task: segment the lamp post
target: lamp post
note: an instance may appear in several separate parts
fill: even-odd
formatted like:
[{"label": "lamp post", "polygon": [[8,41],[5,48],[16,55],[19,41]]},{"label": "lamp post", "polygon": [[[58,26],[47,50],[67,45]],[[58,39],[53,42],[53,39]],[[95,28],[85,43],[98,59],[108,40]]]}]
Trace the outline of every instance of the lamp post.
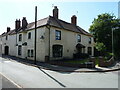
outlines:
[{"label": "lamp post", "polygon": [[37,33],[37,6],[35,6],[35,35],[34,48],[35,53],[34,60],[34,64],[36,64],[36,45]]},{"label": "lamp post", "polygon": [[[49,31],[49,39],[48,48],[49,46],[48,52],[48,54],[47,63],[50,59],[50,42],[51,44],[50,39],[50,27],[51,27],[48,23],[47,27]],[[47,22],[50,23],[50,21]]]},{"label": "lamp post", "polygon": [[113,60],[114,58],[114,41],[113,38],[114,40],[113,34],[113,30],[114,32],[115,28],[112,28],[112,50]]},{"label": "lamp post", "polygon": [[116,28],[112,28],[112,48],[113,60],[114,58],[114,30],[119,29],[119,27],[114,27]]}]

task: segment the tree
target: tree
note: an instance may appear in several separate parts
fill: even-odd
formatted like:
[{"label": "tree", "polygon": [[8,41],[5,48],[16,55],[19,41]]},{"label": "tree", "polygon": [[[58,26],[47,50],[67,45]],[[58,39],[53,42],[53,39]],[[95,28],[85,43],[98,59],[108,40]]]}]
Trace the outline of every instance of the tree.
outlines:
[{"label": "tree", "polygon": [[104,44],[102,43],[96,42],[95,46],[97,50],[101,52],[101,55],[104,56],[104,52],[106,51],[106,48]]},{"label": "tree", "polygon": [[[94,21],[92,22],[92,25],[90,27],[89,30],[91,32],[91,34],[93,34],[94,38],[95,38],[95,42],[96,42],[96,48],[98,50],[101,48],[101,50],[100,51],[102,51],[104,49],[105,51],[103,51],[107,53],[107,52],[112,52],[112,28],[113,28],[117,26],[118,27],[119,26],[119,20],[118,19],[116,19],[116,17],[113,14],[105,13],[104,14],[98,15],[98,17],[94,19]],[[120,38],[120,35],[118,35],[115,37],[116,38],[116,45],[114,45],[114,49],[117,48],[116,45],[118,46],[117,40],[118,40],[118,38]],[[120,30],[118,30],[117,32],[120,32]],[[114,33],[114,37],[116,33]],[[104,48],[102,49],[102,48]],[[116,31],[115,32],[116,32]],[[118,34],[118,33],[117,33]],[[114,39],[115,40],[115,39]],[[115,44],[115,43],[114,43]],[[116,50],[117,50],[117,49]]]}]

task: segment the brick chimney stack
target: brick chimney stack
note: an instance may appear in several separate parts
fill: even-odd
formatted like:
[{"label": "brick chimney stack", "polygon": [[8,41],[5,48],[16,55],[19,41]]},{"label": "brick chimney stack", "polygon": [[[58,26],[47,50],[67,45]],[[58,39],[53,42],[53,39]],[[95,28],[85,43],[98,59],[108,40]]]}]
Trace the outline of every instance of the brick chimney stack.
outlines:
[{"label": "brick chimney stack", "polygon": [[28,24],[26,18],[27,17],[23,17],[22,22],[22,28],[25,29],[26,28]]},{"label": "brick chimney stack", "polygon": [[18,21],[16,18],[15,25],[15,29],[17,30],[21,27],[21,23],[20,18]]},{"label": "brick chimney stack", "polygon": [[58,16],[59,10],[56,5],[55,7],[54,5],[53,13],[53,17],[58,19]]},{"label": "brick chimney stack", "polygon": [[71,18],[71,23],[75,25],[77,25],[77,18],[74,14]]},{"label": "brick chimney stack", "polygon": [[10,27],[7,27],[7,34],[10,30]]}]

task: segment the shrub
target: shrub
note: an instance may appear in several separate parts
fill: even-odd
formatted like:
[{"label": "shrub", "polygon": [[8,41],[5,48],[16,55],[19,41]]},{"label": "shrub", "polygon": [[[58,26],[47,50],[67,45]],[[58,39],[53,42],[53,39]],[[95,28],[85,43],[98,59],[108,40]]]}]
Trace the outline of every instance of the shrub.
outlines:
[{"label": "shrub", "polygon": [[84,59],[89,57],[89,55],[85,53],[77,53],[72,56],[76,59]]}]

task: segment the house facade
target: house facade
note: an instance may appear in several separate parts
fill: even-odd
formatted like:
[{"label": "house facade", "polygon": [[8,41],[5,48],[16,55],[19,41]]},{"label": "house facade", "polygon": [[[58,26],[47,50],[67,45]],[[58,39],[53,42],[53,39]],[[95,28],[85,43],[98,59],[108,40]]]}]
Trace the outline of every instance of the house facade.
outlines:
[{"label": "house facade", "polygon": [[[77,25],[77,18],[75,15],[71,17],[71,23],[69,23],[59,19],[59,15],[58,8],[55,6],[53,10],[53,16],[49,16],[43,19],[37,21],[37,27],[36,50],[36,59],[39,61],[44,62],[48,57],[50,61],[51,60],[55,60],[67,58],[73,58],[73,54],[77,53],[77,51],[76,46],[78,45],[81,49],[81,53],[87,53],[92,56],[94,55],[94,43],[92,35],[91,35],[80,27],[78,26]],[[29,23],[27,21],[25,17],[23,17],[22,21],[18,20],[15,21],[15,28],[14,30],[10,30],[9,26],[7,29],[7,32],[3,33],[0,37],[0,41],[2,45],[2,54],[4,54],[18,57],[23,58],[34,60],[34,54],[35,32],[35,22]],[[22,26],[21,24],[22,22]]]}]

